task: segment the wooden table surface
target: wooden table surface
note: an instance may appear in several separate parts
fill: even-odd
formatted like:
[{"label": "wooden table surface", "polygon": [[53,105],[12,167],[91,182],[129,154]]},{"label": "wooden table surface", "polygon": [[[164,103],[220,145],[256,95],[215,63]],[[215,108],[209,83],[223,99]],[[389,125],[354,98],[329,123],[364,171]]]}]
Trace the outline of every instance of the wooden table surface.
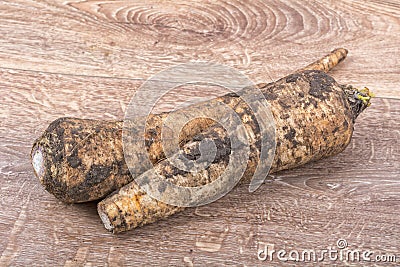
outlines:
[{"label": "wooden table surface", "polygon": [[[372,251],[376,255],[397,255],[397,265],[400,261],[400,50],[400,3],[394,0],[284,1],[199,1],[161,1],[1,0],[0,5],[0,179],[0,266],[105,266],[133,265],[210,266],[235,265],[239,266],[296,265],[293,261],[283,262],[275,257],[273,262],[259,260],[256,253],[262,248],[304,251],[308,249],[321,250],[336,246],[339,239],[347,240],[349,250]],[[358,119],[352,141],[345,151],[337,156],[274,175],[255,193],[249,193],[246,186],[240,186],[221,199],[208,205],[187,210],[166,220],[119,235],[110,234],[104,228],[96,212],[96,203],[65,205],[45,191],[34,176],[29,156],[32,143],[52,121],[62,116],[101,119],[122,119],[128,103],[135,91],[150,76],[173,65],[194,60],[212,61],[236,68],[256,82],[271,82],[301,67],[336,47],[345,47],[350,51],[347,59],[331,73],[339,82],[368,87],[377,94],[372,105]],[[362,264],[358,262],[331,261],[326,256],[321,265]],[[178,93],[169,99],[173,102],[180,97]]]}]

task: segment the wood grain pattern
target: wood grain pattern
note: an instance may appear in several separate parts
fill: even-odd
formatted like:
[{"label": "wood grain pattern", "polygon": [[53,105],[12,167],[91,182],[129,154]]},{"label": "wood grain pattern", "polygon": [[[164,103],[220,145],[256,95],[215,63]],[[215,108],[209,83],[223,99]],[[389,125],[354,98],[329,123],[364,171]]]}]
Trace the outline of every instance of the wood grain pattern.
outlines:
[{"label": "wood grain pattern", "polygon": [[[285,1],[95,1],[17,1],[0,1],[0,167],[0,266],[48,265],[83,266],[157,265],[192,266],[214,265],[265,266],[269,264],[257,260],[257,250],[266,243],[275,245],[276,249],[321,249],[335,245],[339,238],[345,238],[352,248],[369,249],[379,253],[397,254],[400,262],[400,235],[398,231],[400,196],[400,97],[399,82],[400,4],[395,1]],[[132,95],[146,78],[172,65],[193,60],[210,60],[235,67],[257,82],[269,82],[305,65],[333,48],[341,46],[349,48],[349,57],[331,73],[339,82],[368,87],[378,95],[373,104],[358,120],[351,144],[341,155],[275,175],[253,194],[249,194],[246,186],[239,187],[220,200],[209,205],[189,210],[166,220],[115,237],[105,231],[97,214],[95,204],[65,205],[43,190],[34,176],[29,160],[30,145],[51,121],[61,116],[103,119],[121,119]],[[165,109],[185,100],[188,92],[180,91],[164,99]],[[199,91],[199,95],[216,93]]]},{"label": "wood grain pattern", "polygon": [[399,96],[396,83],[399,67],[400,19],[400,5],[394,1],[370,2],[366,4],[362,1],[315,1],[306,5],[301,1],[292,1],[285,3],[277,1],[254,1],[244,4],[240,1],[219,1],[215,2],[193,1],[188,2],[150,1],[50,1],[1,1],[0,8],[0,57],[1,67],[76,75],[136,78],[145,78],[169,66],[191,60],[209,60],[229,65],[241,70],[256,82],[262,82],[274,80],[301,66],[312,58],[320,57],[321,51],[329,51],[336,47],[344,46],[351,51],[345,67],[340,67],[337,71],[346,83],[374,88],[379,95],[387,97]]}]

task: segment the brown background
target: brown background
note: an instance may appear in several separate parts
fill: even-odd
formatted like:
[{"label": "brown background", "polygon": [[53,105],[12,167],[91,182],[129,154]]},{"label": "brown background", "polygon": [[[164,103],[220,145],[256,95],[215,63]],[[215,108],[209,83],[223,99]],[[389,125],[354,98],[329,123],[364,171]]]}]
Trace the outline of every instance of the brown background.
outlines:
[{"label": "brown background", "polygon": [[[273,244],[275,249],[323,249],[335,245],[338,238],[346,239],[350,249],[371,250],[378,254],[396,254],[400,262],[400,173],[400,82],[400,4],[395,0],[379,1],[171,1],[60,1],[2,0],[0,4],[0,178],[0,266],[15,265],[117,266],[121,264],[138,265],[171,265],[202,266],[207,263],[213,265],[268,266],[257,259],[257,251],[264,243]],[[122,119],[126,106],[135,91],[146,78],[173,65],[193,60],[213,61],[237,68],[256,82],[269,82],[285,75],[333,49],[342,46],[350,50],[349,57],[331,73],[339,82],[368,87],[378,95],[370,108],[359,117],[352,142],[346,150],[338,156],[274,175],[256,193],[250,194],[245,186],[238,187],[222,199],[209,205],[188,210],[167,220],[116,236],[105,231],[96,213],[95,204],[65,205],[43,190],[33,173],[29,158],[30,146],[51,121],[61,116],[103,119]],[[325,264],[346,264],[326,261]],[[172,95],[169,102],[174,103],[175,99]],[[281,263],[275,259],[274,266]]]}]

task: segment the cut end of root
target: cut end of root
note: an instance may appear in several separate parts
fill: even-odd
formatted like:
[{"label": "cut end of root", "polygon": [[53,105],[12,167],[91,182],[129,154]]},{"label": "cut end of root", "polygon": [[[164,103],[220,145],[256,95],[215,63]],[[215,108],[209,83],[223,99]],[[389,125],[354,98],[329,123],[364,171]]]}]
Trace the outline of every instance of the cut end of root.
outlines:
[{"label": "cut end of root", "polygon": [[45,171],[44,157],[43,154],[42,149],[38,146],[37,146],[33,148],[31,155],[32,159],[32,163],[36,176],[42,181]]},{"label": "cut end of root", "polygon": [[114,228],[114,227],[111,222],[107,214],[104,212],[99,208],[98,209],[98,213],[105,227],[108,231],[113,232]]}]

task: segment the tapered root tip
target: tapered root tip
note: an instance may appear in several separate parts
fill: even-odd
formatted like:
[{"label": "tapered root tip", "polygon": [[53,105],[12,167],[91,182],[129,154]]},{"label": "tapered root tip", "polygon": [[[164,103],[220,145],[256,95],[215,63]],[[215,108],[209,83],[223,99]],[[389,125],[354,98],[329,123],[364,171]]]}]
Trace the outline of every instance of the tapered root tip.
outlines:
[{"label": "tapered root tip", "polygon": [[327,55],[316,61],[297,71],[312,70],[318,70],[327,73],[347,57],[348,51],[347,49],[341,48],[337,48],[332,51]]}]

